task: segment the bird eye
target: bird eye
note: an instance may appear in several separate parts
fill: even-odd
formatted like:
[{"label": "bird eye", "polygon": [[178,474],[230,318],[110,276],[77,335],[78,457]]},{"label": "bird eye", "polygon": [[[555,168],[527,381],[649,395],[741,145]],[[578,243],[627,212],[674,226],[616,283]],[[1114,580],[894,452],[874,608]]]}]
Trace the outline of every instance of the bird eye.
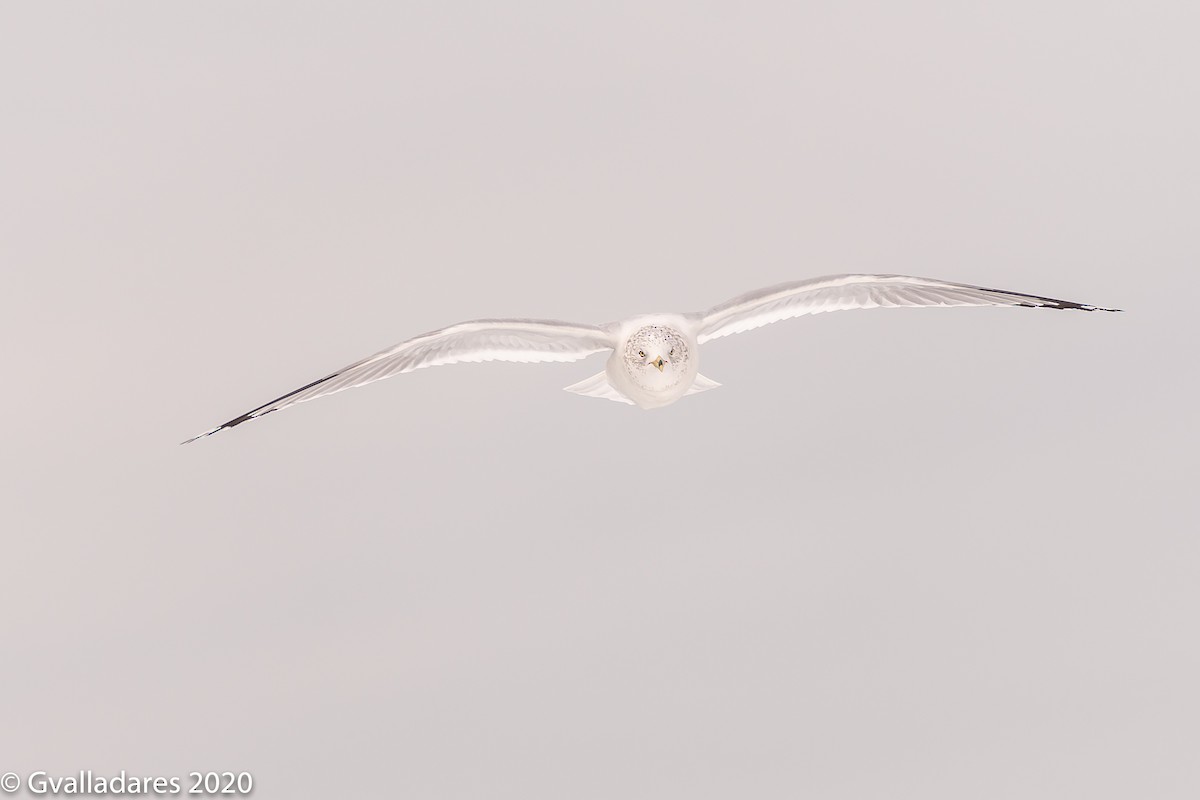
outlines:
[{"label": "bird eye", "polygon": [[669,352],[669,356],[672,357],[674,357],[675,353],[675,351],[673,347]]},{"label": "bird eye", "polygon": [[640,357],[644,358],[646,354],[645,353],[644,351],[640,350],[638,352],[639,357]]}]

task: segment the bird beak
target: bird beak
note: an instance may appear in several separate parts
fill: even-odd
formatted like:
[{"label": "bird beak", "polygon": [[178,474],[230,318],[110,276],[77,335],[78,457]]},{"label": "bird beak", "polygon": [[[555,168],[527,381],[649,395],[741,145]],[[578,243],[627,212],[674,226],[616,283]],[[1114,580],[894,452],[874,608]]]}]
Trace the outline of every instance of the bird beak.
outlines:
[{"label": "bird beak", "polygon": [[661,372],[663,371],[664,367],[664,360],[660,357],[650,363],[654,366]]}]

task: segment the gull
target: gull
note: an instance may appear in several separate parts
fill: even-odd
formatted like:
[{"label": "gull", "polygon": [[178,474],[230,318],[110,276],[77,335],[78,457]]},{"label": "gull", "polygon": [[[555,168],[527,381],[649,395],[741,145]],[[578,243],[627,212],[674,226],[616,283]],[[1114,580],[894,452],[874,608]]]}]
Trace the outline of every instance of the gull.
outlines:
[{"label": "gull", "polygon": [[791,318],[833,311],[873,308],[999,306],[1109,312],[1119,310],[1033,295],[919,277],[878,274],[835,275],[779,284],[745,294],[701,312],[639,315],[598,326],[536,319],[487,319],[470,321],[418,335],[314,381],[183,442],[188,443],[293,405],[418,369],[449,364],[494,361],[521,362],[573,362],[598,353],[611,351],[605,370],[565,388],[568,392],[654,409],[669,405],[686,396],[707,391],[721,385],[698,373],[699,349],[709,341]]}]

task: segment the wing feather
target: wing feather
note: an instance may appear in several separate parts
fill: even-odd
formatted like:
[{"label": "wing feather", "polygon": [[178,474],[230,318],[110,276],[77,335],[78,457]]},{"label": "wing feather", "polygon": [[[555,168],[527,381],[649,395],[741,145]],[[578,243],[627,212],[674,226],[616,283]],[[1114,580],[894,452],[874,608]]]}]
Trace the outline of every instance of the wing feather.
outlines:
[{"label": "wing feather", "polygon": [[296,404],[421,368],[459,363],[491,361],[526,362],[571,362],[614,347],[615,338],[609,330],[602,327],[544,320],[516,319],[494,319],[466,322],[417,336],[345,367],[187,440],[186,443]]},{"label": "wing feather", "polygon": [[838,275],[781,284],[747,293],[691,317],[697,322],[697,338],[699,343],[760,327],[775,322],[801,316],[840,310],[907,307],[990,306],[1036,307],[1090,311],[1113,311],[1117,310],[1039,296],[918,277],[895,275]]}]

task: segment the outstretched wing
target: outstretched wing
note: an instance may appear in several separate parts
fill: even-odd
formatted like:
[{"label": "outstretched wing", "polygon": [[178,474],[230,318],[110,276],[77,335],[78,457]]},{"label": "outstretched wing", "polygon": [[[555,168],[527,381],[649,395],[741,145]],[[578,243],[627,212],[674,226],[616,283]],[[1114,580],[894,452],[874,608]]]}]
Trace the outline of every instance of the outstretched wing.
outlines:
[{"label": "outstretched wing", "polygon": [[184,444],[296,404],[403,373],[427,367],[466,362],[500,361],[521,362],[571,362],[614,347],[614,336],[601,327],[553,321],[518,319],[497,319],[466,322],[415,337],[348,366],[187,440]]},{"label": "outstretched wing", "polygon": [[1006,306],[1039,307],[1088,311],[1113,311],[1117,310],[1039,296],[980,287],[925,278],[897,275],[839,275],[781,284],[745,294],[694,316],[698,325],[697,340],[701,343],[720,337],[753,329],[775,322],[800,316],[840,310],[901,307],[974,306]]}]

